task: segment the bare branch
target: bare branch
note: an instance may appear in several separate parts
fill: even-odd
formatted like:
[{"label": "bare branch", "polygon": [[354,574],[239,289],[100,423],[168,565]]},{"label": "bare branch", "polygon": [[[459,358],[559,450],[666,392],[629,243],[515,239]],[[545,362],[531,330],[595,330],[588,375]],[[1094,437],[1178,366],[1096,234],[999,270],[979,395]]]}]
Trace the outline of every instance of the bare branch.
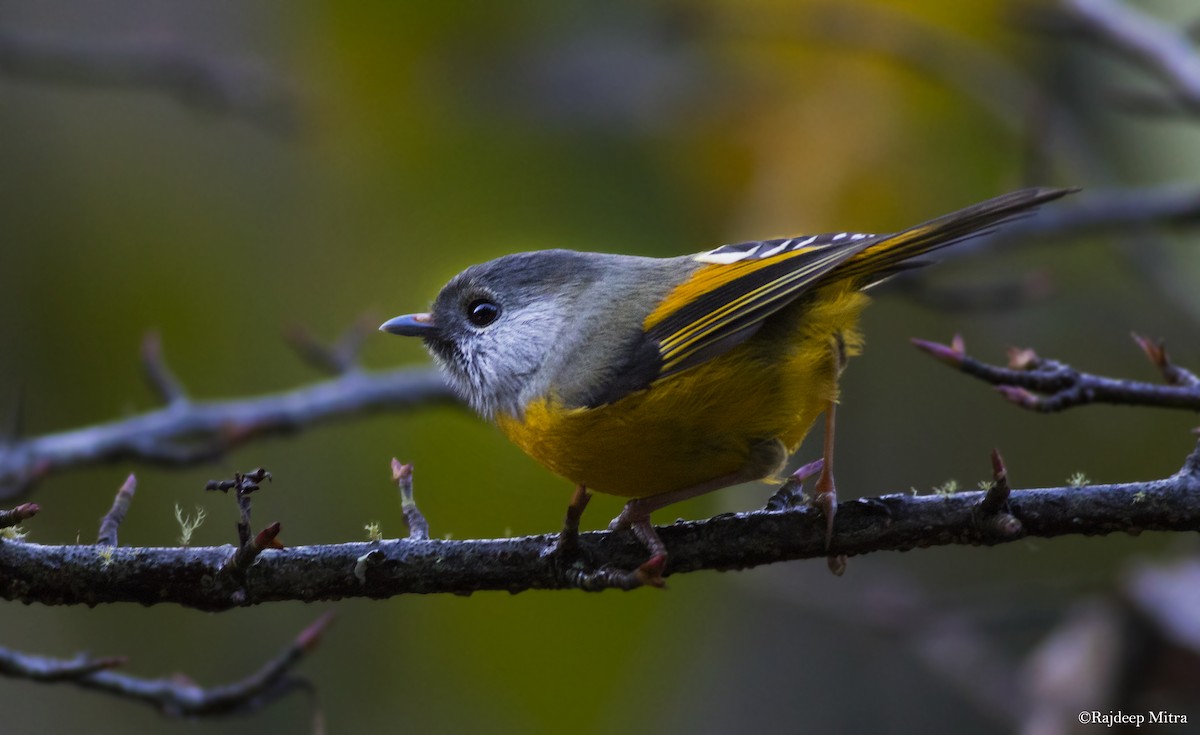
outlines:
[{"label": "bare branch", "polygon": [[[485,590],[568,589],[606,569],[632,569],[645,560],[645,549],[630,533],[602,531],[579,534],[577,556],[569,559],[543,553],[555,538],[554,534],[489,540],[390,540],[265,550],[241,575],[221,574],[232,547],[170,548],[114,548],[101,555],[91,546],[0,543],[0,597],[47,604],[170,603],[214,611],[281,600],[317,601],[353,597],[380,598],[417,593],[468,593]],[[1196,449],[1179,472],[1161,480],[1121,484],[1011,490],[1001,515],[1011,516],[1011,523],[980,522],[980,505],[986,493],[968,492],[945,496],[888,495],[841,503],[831,547],[826,546],[825,518],[810,506],[722,515],[703,521],[681,522],[658,529],[671,554],[666,576],[708,569],[731,570],[796,559],[907,550],[952,544],[993,545],[1030,537],[1150,531],[1194,531],[1200,528],[1200,449]]]},{"label": "bare branch", "polygon": [[1149,406],[1200,411],[1200,386],[1184,382],[1164,385],[1117,379],[1081,372],[1063,363],[1038,357],[1032,350],[1013,350],[1010,354],[1010,366],[1002,367],[985,363],[967,355],[961,339],[957,336],[951,346],[915,339],[914,345],[948,365],[993,385],[1004,398],[1024,408],[1047,413],[1093,403]]},{"label": "bare branch", "polygon": [[1165,83],[1183,106],[1195,112],[1200,112],[1200,55],[1187,34],[1117,0],[1062,0],[1062,6],[1074,23],[1087,34],[1138,63]]},{"label": "bare branch", "polygon": [[433,369],[403,369],[380,372],[351,371],[332,379],[277,394],[229,400],[179,402],[157,410],[113,422],[0,444],[0,499],[15,496],[49,473],[105,462],[133,459],[168,465],[187,465],[211,460],[256,437],[297,431],[322,421],[368,410],[401,410],[429,404],[450,402],[455,397]]},{"label": "bare branch", "polygon": [[144,90],[168,94],[187,106],[210,112],[241,118],[273,133],[291,133],[297,122],[295,94],[286,83],[260,67],[249,63],[233,64],[195,52],[170,39],[128,39],[121,41],[103,41],[0,31],[0,74],[38,82],[104,88]]},{"label": "bare branch", "polygon": [[144,337],[142,345],[142,356],[143,370],[149,384],[167,404],[187,401],[187,396],[182,384],[169,368],[162,353],[161,337],[156,333],[151,332]]},{"label": "bare branch", "polygon": [[339,375],[356,368],[360,351],[368,335],[374,334],[379,320],[372,314],[363,314],[331,345],[323,344],[308,330],[302,326],[295,326],[285,331],[285,339],[303,360],[318,370],[329,375]]},{"label": "bare branch", "polygon": [[1177,184],[1164,184],[1142,187],[1089,190],[1072,200],[1070,204],[1040,210],[1036,215],[1014,221],[986,237],[986,241],[995,243],[1020,241],[1032,237],[1059,237],[1133,229],[1151,225],[1200,225],[1200,187],[1190,183]]},{"label": "bare branch", "polygon": [[334,617],[328,612],[303,631],[282,651],[251,676],[231,684],[208,688],[201,687],[178,675],[157,679],[146,679],[118,673],[110,670],[125,663],[123,658],[92,659],[82,655],[68,661],[21,653],[0,648],[0,675],[46,682],[71,682],[81,687],[148,704],[167,716],[185,718],[250,713],[297,689],[312,689],[307,681],[290,675],[291,670],[313,649]]},{"label": "bare branch", "polygon": [[0,675],[48,683],[76,680],[92,675],[99,671],[124,665],[128,660],[124,657],[110,657],[94,659],[85,654],[80,654],[72,659],[57,659],[36,655],[27,654],[0,648]]}]

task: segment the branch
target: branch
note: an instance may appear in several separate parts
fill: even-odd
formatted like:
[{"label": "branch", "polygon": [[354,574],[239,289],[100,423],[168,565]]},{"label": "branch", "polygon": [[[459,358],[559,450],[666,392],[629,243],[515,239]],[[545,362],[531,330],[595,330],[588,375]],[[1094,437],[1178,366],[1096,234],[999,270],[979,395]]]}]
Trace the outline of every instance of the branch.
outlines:
[{"label": "branch", "polygon": [[1134,334],[1135,340],[1168,381],[1167,385],[1115,379],[1079,371],[1063,363],[1038,357],[1032,350],[1011,350],[1009,367],[992,365],[967,356],[961,337],[956,336],[950,346],[914,339],[914,345],[942,362],[966,374],[996,386],[996,390],[1006,399],[1024,408],[1046,413],[1094,403],[1161,407],[1200,411],[1200,385],[1192,373],[1169,362],[1163,345]]},{"label": "branch", "polygon": [[1115,188],[1087,191],[1071,200],[1069,204],[1039,210],[1036,215],[1013,221],[985,238],[993,242],[1016,242],[1033,237],[1053,237],[1074,236],[1099,232],[1110,232],[1116,229],[1131,230],[1151,225],[1172,224],[1200,225],[1200,188],[1190,183],[1178,184],[1161,184],[1141,187]]},{"label": "branch", "polygon": [[99,41],[0,31],[0,73],[37,82],[105,88],[146,90],[168,94],[186,105],[210,112],[242,118],[270,132],[289,133],[296,127],[296,101],[294,92],[281,80],[258,66],[245,63],[236,64],[204,56],[169,39],[129,39],[122,41]]},{"label": "branch", "polygon": [[[1038,244],[1097,233],[1131,232],[1142,233],[1150,226],[1200,226],[1200,187],[1189,183],[1087,190],[1064,205],[1039,210],[1034,214],[1011,221],[1002,228],[981,235],[955,248],[955,257],[986,250]],[[918,270],[896,275],[886,286],[928,307],[955,313],[1006,310],[1042,300],[1054,290],[1053,281],[1045,271],[1032,271],[1023,275],[970,286],[934,284]],[[1167,275],[1154,272],[1150,247],[1140,247],[1129,257],[1158,284]]]},{"label": "branch", "polygon": [[229,685],[204,688],[179,675],[158,679],[146,679],[118,673],[110,670],[127,662],[119,657],[94,659],[82,654],[73,659],[63,660],[17,652],[0,647],[0,675],[43,682],[71,682],[81,687],[148,704],[167,716],[185,718],[250,713],[297,689],[312,689],[308,681],[288,674],[313,649],[332,620],[332,614],[325,614],[303,631],[282,651],[251,676]]},{"label": "branch", "polygon": [[293,432],[326,420],[369,410],[400,410],[428,404],[450,402],[454,395],[433,369],[400,369],[380,372],[349,371],[337,377],[283,393],[240,399],[194,402],[176,397],[167,407],[125,419],[64,432],[0,444],[0,499],[12,497],[30,488],[33,483],[51,473],[98,463],[134,459],[165,465],[185,465],[211,461],[255,437]]},{"label": "branch", "polygon": [[130,474],[126,480],[118,490],[111,508],[102,519],[98,534],[97,545],[114,547],[118,545],[118,529],[127,514],[136,490],[137,482],[134,474]]},{"label": "branch", "polygon": [[[599,568],[633,569],[645,560],[645,548],[628,532],[599,531],[579,534],[575,560],[543,553],[556,535],[465,541],[405,539],[263,550],[254,563],[236,574],[224,569],[232,547],[172,548],[103,548],[74,545],[42,545],[10,541],[0,542],[0,597],[43,604],[170,603],[211,611],[283,600],[311,601],[437,593],[468,594],[479,590],[576,589]],[[906,550],[953,544],[992,545],[1033,537],[1151,531],[1195,531],[1200,528],[1200,450],[1196,448],[1178,473],[1160,480],[1121,484],[1013,490],[1006,496],[1008,471],[994,458],[994,489],[943,496],[884,495],[840,504],[831,549],[826,546],[824,517],[809,506],[721,515],[708,520],[676,523],[658,530],[670,554],[665,576],[707,570],[735,570],[788,560]]]},{"label": "branch", "polygon": [[1164,82],[1180,105],[1194,112],[1200,112],[1200,56],[1187,34],[1142,12],[1115,0],[1063,0],[1062,5],[1070,21],[1086,34],[1130,58]]}]

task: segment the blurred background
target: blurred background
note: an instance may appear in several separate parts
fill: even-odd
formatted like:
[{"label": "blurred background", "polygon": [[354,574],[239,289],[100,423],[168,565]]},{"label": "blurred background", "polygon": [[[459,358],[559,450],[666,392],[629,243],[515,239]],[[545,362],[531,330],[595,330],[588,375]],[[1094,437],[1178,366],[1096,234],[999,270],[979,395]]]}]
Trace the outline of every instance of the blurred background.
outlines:
[{"label": "blurred background", "polygon": [[[1085,185],[1077,200],[1118,187],[1184,186],[1200,175],[1200,123],[1135,101],[1155,83],[1057,17],[1004,2],[718,2],[512,3],[54,2],[9,0],[0,16],[0,416],[21,409],[23,436],[81,427],[157,408],[137,361],[143,334],[158,331],[168,362],[195,398],[246,396],[292,388],[321,378],[290,350],[282,334],[296,324],[331,342],[365,313],[378,320],[424,308],[448,278],[467,265],[518,250],[561,247],[669,257],[746,239],[814,232],[895,230],[1026,184]],[[54,608],[0,604],[0,645],[50,655],[130,655],[126,672],[152,678],[180,671],[203,685],[245,677],[326,609],[339,621],[300,670],[314,682],[329,731],[596,733],[630,729],[665,732],[1012,732],[1031,719],[1028,692],[1056,665],[1074,678],[1073,657],[1118,649],[1122,626],[1164,610],[1197,616],[1197,586],[1162,571],[1157,608],[1134,590],[1142,572],[1189,558],[1196,539],[1149,535],[1024,541],[995,548],[954,547],[851,559],[846,577],[832,578],[821,560],[671,578],[668,592],[476,594],[313,605],[274,604],[215,615],[171,607]],[[845,374],[839,424],[839,488],[844,497],[975,484],[990,477],[989,450],[1002,449],[1015,487],[1060,486],[1079,471],[1096,484],[1161,478],[1174,473],[1195,443],[1187,413],[1094,406],[1051,416],[1022,411],[911,348],[909,337],[946,341],[958,331],[973,355],[999,362],[1014,344],[1101,374],[1157,380],[1128,332],[1165,338],[1177,363],[1199,368],[1196,235],[1179,225],[1041,239],[955,254],[920,280],[880,292],[863,325],[868,347]],[[255,501],[256,521],[281,520],[285,545],[361,540],[372,520],[390,537],[406,534],[387,462],[393,455],[415,464],[416,496],[436,536],[487,537],[556,531],[571,490],[461,407],[353,417],[288,437],[254,442],[207,466],[172,470],[126,462],[52,476],[27,496],[42,505],[30,541],[90,544],[116,489],[132,470],[140,489],[120,534],[123,545],[176,544],[175,504],[208,509],[193,545],[233,543],[236,512],[231,499],[204,495],[204,481],[264,465],[276,479]],[[248,717],[184,725],[138,705],[60,685],[2,681],[3,732],[307,732],[314,704],[296,694]],[[677,507],[658,521],[762,507],[771,489],[748,485]],[[361,356],[370,369],[429,362],[416,342],[370,335]],[[1051,714],[1043,732],[1070,732],[1077,709],[1113,710],[1137,697],[1116,676],[1066,715]],[[1196,19],[1191,2],[1159,0],[1134,6],[1178,30]],[[1147,695],[1200,723],[1197,694],[1166,689]],[[621,502],[596,496],[583,526],[604,528]],[[185,58],[201,73],[146,74]],[[794,463],[819,456],[817,432]],[[107,75],[104,59],[136,58]]]}]

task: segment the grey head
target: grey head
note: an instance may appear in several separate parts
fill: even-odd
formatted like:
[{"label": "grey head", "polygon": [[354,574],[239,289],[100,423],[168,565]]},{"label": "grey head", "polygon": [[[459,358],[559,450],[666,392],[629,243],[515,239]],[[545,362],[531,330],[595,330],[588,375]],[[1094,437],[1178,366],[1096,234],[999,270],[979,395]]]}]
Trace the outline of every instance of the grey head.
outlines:
[{"label": "grey head", "polygon": [[421,337],[453,387],[482,416],[493,419],[498,412],[519,418],[530,400],[551,394],[567,405],[586,405],[622,377],[622,371],[644,345],[643,321],[668,291],[698,266],[691,258],[658,259],[560,250],[547,250],[514,254],[471,267],[454,277],[439,293],[429,313],[400,316],[385,323],[379,329],[395,334]]}]

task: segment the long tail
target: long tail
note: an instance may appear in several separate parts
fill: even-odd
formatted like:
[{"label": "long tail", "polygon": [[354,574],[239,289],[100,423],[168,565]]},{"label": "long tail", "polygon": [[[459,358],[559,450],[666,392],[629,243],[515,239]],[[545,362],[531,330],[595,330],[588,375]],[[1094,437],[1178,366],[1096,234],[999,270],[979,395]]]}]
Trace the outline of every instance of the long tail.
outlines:
[{"label": "long tail", "polygon": [[905,268],[905,261],[925,253],[948,246],[990,231],[1003,222],[1031,212],[1036,207],[1077,191],[1077,188],[1027,188],[990,199],[882,238],[872,243],[837,269],[837,278],[860,279],[869,283]]}]

